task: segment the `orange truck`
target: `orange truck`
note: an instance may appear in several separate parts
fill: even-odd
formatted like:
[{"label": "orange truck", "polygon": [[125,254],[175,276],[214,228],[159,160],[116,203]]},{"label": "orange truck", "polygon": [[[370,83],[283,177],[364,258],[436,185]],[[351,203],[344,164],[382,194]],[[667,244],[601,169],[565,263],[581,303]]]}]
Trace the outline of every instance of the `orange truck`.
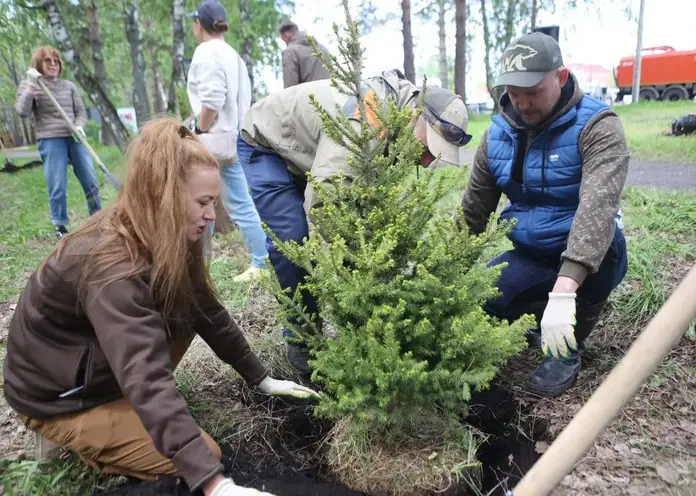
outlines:
[{"label": "orange truck", "polygon": [[[675,101],[696,98],[696,50],[684,51],[679,51],[669,46],[645,48],[641,53],[641,70],[639,100],[652,100]],[[618,90],[617,101],[621,101],[624,95],[632,94],[634,64],[634,57],[623,57],[614,73]]]}]

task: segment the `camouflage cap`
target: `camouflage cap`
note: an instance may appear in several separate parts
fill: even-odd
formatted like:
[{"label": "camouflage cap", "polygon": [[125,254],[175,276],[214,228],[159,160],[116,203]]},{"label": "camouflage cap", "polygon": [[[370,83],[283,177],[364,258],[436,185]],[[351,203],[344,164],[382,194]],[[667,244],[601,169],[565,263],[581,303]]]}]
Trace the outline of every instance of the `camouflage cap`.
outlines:
[{"label": "camouflage cap", "polygon": [[496,81],[494,87],[504,86],[533,87],[540,83],[548,73],[563,66],[563,61],[560,47],[554,38],[540,32],[535,32],[521,37],[511,43],[505,50],[502,57],[502,65],[501,72]]}]

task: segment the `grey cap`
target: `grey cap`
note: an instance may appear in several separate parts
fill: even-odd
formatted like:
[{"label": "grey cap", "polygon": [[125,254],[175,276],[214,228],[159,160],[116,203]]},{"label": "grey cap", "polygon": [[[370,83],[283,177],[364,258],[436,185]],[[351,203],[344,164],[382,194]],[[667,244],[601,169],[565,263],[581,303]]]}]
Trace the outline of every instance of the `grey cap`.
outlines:
[{"label": "grey cap", "polygon": [[501,72],[496,81],[494,87],[504,86],[533,87],[540,83],[548,73],[563,66],[563,61],[559,44],[550,36],[539,32],[535,32],[521,37],[512,42],[503,52]]},{"label": "grey cap", "polygon": [[214,26],[215,22],[220,21],[227,22],[227,16],[225,8],[216,0],[203,0],[198,5],[197,9],[187,16],[196,19],[206,28],[211,31]]},{"label": "grey cap", "polygon": [[[440,156],[441,161],[459,166],[459,148],[468,144],[472,136],[466,133],[468,125],[468,114],[466,106],[461,97],[444,88],[434,86],[426,89],[423,104],[423,108],[426,125],[426,132],[427,146],[433,156]],[[424,97],[421,93],[420,98]]]}]

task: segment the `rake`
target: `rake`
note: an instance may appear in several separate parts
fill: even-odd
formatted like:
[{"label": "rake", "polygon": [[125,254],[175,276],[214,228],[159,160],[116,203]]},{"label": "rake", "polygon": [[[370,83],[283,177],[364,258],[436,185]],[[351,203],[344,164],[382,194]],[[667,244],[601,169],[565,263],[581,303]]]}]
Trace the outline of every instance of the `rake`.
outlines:
[{"label": "rake", "polygon": [[64,120],[68,125],[73,134],[87,149],[94,160],[105,175],[106,181],[110,184],[117,190],[121,190],[123,186],[121,180],[110,172],[90,145],[85,138],[78,133],[77,128],[67,115],[54,96],[46,86],[44,82],[39,77],[38,82],[43,92],[47,95],[61,115]]}]

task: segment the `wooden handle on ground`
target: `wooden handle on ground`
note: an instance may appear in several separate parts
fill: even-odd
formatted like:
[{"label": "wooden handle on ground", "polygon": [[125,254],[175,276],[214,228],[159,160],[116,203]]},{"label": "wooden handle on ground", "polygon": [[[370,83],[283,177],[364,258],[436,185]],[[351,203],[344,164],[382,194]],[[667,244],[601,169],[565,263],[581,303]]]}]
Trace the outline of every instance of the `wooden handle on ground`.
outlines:
[{"label": "wooden handle on ground", "polygon": [[83,136],[78,133],[77,128],[65,112],[52,93],[46,86],[43,80],[40,77],[37,81],[43,91],[49,98],[70,128],[72,132],[82,144],[86,147],[88,151],[100,168],[109,179],[113,178],[120,183],[117,178],[111,174],[99,157]]},{"label": "wooden handle on ground", "polygon": [[542,496],[550,493],[593,444],[601,432],[628,402],[657,367],[686,331],[691,322],[696,318],[696,266],[695,264],[673,293],[629,349],[627,353],[544,454],[519,482],[512,492],[513,496]]}]

